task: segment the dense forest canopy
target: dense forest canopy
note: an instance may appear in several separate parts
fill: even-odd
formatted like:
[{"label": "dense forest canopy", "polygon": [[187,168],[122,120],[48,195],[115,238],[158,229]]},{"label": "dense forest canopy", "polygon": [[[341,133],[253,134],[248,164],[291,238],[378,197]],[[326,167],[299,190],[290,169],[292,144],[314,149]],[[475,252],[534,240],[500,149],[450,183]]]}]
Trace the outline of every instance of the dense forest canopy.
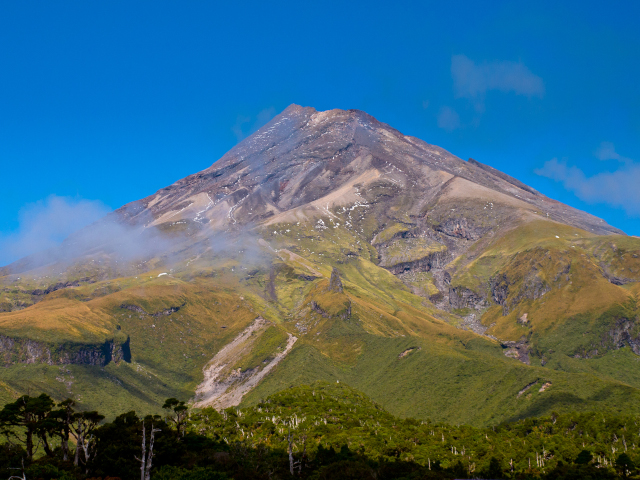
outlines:
[{"label": "dense forest canopy", "polygon": [[394,417],[358,391],[343,384],[316,383],[284,390],[247,409],[229,408],[219,412],[211,408],[196,410],[177,399],[168,399],[164,405],[166,415],[141,416],[130,410],[108,421],[97,412],[77,412],[72,399],[57,403],[45,394],[33,397],[23,396],[5,406],[0,413],[0,424],[5,441],[0,450],[0,469],[5,478],[76,480],[96,478],[183,480],[307,478],[312,479],[426,479],[465,478],[596,479],[631,478],[637,475],[635,464],[640,464],[640,426],[638,417],[595,413],[555,414],[545,418],[527,418],[484,429]]}]

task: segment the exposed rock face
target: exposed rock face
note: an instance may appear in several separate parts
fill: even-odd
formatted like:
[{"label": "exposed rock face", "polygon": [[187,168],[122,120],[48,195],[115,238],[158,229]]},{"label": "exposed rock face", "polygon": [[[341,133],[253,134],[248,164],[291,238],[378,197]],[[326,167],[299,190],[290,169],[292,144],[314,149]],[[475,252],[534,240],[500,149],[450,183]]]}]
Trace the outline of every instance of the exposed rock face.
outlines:
[{"label": "exposed rock face", "polygon": [[397,275],[410,270],[421,272],[425,272],[430,271],[435,268],[442,268],[448,263],[449,255],[444,251],[436,251],[416,259],[410,259],[406,261],[391,261],[383,256],[383,260],[379,265],[396,275]]},{"label": "exposed rock face", "polygon": [[113,340],[108,340],[102,344],[73,344],[69,343],[54,345],[23,338],[12,338],[0,334],[0,361],[5,365],[11,365],[21,363],[31,364],[38,363],[43,363],[51,365],[66,365],[71,364],[104,366],[111,362],[118,363],[122,361],[131,363],[130,338],[120,345]]},{"label": "exposed rock face", "polygon": [[458,286],[458,287],[449,287],[449,301],[451,308],[456,309],[470,308],[478,310],[489,305],[487,301],[481,296],[466,287]]},{"label": "exposed rock face", "polygon": [[529,192],[535,195],[540,195],[540,193],[516,179],[490,166],[483,164],[472,158],[468,158],[468,163],[472,164],[506,181],[519,188]]},{"label": "exposed rock face", "polygon": [[624,285],[628,283],[635,282],[636,280],[635,278],[631,278],[619,276],[617,276],[609,271],[609,267],[603,262],[601,262],[600,265],[603,276],[609,280],[612,284],[617,285]]},{"label": "exposed rock face", "polygon": [[343,320],[347,320],[351,318],[352,309],[351,311],[352,306],[351,301],[349,301],[344,311],[340,313],[340,316]]},{"label": "exposed rock face", "polygon": [[532,272],[525,276],[522,285],[520,289],[513,299],[512,304],[516,305],[520,302],[525,299],[535,300],[540,298],[551,290],[551,286],[547,283],[535,272]]},{"label": "exposed rock face", "polygon": [[468,240],[475,240],[481,237],[485,233],[487,229],[480,228],[473,225],[465,218],[451,218],[440,224],[434,226],[434,229],[448,236],[462,238]]},{"label": "exposed rock face", "polygon": [[530,348],[527,339],[523,337],[520,341],[516,342],[512,341],[506,341],[502,342],[502,345],[505,350],[505,356],[516,359],[528,365],[530,364],[530,360],[529,355]]},{"label": "exposed rock face", "polygon": [[630,319],[623,318],[617,320],[615,325],[608,333],[615,348],[621,348],[628,345],[636,355],[640,355],[640,334],[637,330],[638,322]]},{"label": "exposed rock face", "polygon": [[268,299],[272,301],[277,302],[278,299],[276,289],[276,280],[277,274],[276,269],[272,268],[269,273],[269,277],[265,289],[265,293]]},{"label": "exposed rock face", "polygon": [[178,311],[187,304],[185,303],[177,306],[167,308],[157,312],[151,313],[146,312],[142,307],[135,305],[128,304],[124,304],[120,305],[120,308],[136,312],[141,314],[148,315],[154,317],[167,316]]},{"label": "exposed rock face", "polygon": [[331,274],[329,286],[329,290],[334,292],[341,293],[343,292],[343,287],[342,282],[340,278],[339,271],[334,267]]},{"label": "exposed rock face", "polygon": [[32,294],[30,295],[39,296],[46,295],[55,291],[66,288],[72,287],[76,287],[85,282],[89,282],[93,281],[88,277],[86,277],[75,281],[63,282],[59,282],[55,284],[51,285],[45,289],[36,289],[30,292],[25,292]]},{"label": "exposed rock face", "polygon": [[[30,289],[33,287],[25,288],[5,287],[0,289],[0,295],[5,294],[4,301],[0,301],[0,313],[21,310],[34,304],[44,299],[47,295],[56,291],[72,287],[77,287],[84,283],[93,283],[96,281],[88,277],[84,277],[76,280],[55,283],[43,288]],[[0,269],[0,274],[3,269]]]},{"label": "exposed rock face", "polygon": [[316,301],[311,301],[310,304],[310,308],[317,313],[319,313],[322,317],[327,318],[331,317],[330,316],[327,312],[320,307]]},{"label": "exposed rock face", "polygon": [[[399,187],[417,198],[416,205],[431,200],[438,194],[445,183],[458,177],[522,201],[550,213],[549,217],[593,231],[614,233],[618,231],[595,217],[550,200],[524,184],[476,161],[465,162],[441,149],[404,135],[363,112],[336,110],[324,112],[292,105],[259,131],[236,146],[210,168],[188,177],[144,200],[125,206],[118,213],[132,220],[148,211],[154,219],[161,220],[165,212],[204,210],[198,218],[231,224],[268,218],[319,200],[327,194],[358,183],[367,187],[370,200],[396,194]],[[462,220],[459,226],[447,225],[444,230],[458,236],[473,236]],[[224,213],[222,220],[217,214]]]},{"label": "exposed rock face", "polygon": [[495,302],[503,307],[503,315],[507,315],[509,312],[509,307],[507,304],[507,300],[509,293],[509,282],[507,276],[504,274],[495,277],[491,279],[490,284],[491,291],[492,297]]},{"label": "exposed rock face", "polygon": [[[351,316],[351,301],[347,299],[344,303],[342,308],[340,308],[338,312],[333,312],[333,316],[340,318],[344,320],[348,320]],[[312,300],[309,305],[310,309],[325,318],[330,318],[332,315],[321,307],[316,301]]]},{"label": "exposed rock face", "polygon": [[613,320],[608,326],[606,331],[599,340],[588,345],[584,345],[576,349],[572,356],[575,358],[593,358],[606,353],[607,351],[620,349],[628,346],[636,355],[640,355],[640,319],[636,317],[635,318],[619,317]]},{"label": "exposed rock face", "polygon": [[[503,306],[503,315],[507,316],[511,310],[521,302],[526,299],[533,300],[539,299],[551,290],[551,286],[540,276],[537,268],[533,265],[521,278],[512,280],[504,273],[499,274],[490,279],[490,285],[491,299],[497,304]],[[560,280],[560,276],[568,273],[570,265],[567,265],[560,270],[556,277],[555,281]]]}]

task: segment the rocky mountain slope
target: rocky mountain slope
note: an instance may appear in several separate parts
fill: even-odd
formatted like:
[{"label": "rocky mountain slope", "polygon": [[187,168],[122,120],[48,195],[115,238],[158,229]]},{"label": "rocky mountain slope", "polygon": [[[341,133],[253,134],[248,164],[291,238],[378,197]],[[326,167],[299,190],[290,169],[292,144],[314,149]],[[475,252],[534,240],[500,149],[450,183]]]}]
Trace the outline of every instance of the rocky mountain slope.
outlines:
[{"label": "rocky mountain slope", "polygon": [[[28,388],[42,388],[57,396],[71,395],[106,412],[122,402],[153,409],[164,396],[179,396],[222,406],[255,401],[288,385],[319,380],[344,381],[362,390],[395,413],[482,424],[564,408],[636,409],[640,386],[639,353],[640,242],[595,217],[548,198],[519,181],[474,160],[464,161],[439,148],[405,135],[359,111],[334,110],[322,112],[293,105],[208,168],[110,214],[105,219],[73,235],[57,249],[24,259],[1,269],[0,348],[5,365],[0,384],[8,398]],[[114,393],[111,405],[100,394],[105,388]]]}]

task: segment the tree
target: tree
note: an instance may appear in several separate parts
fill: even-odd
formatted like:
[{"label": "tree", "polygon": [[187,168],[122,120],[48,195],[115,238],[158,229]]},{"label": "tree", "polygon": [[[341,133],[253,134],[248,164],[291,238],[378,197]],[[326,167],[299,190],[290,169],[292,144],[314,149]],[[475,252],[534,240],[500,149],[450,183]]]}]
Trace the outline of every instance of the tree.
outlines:
[{"label": "tree", "polygon": [[140,466],[135,457],[140,454],[141,421],[133,410],[118,416],[111,422],[106,423],[95,429],[96,444],[95,449],[100,453],[92,458],[91,465],[91,475],[95,477],[106,477],[135,478],[138,474]]},{"label": "tree", "polygon": [[464,466],[461,461],[459,461],[451,467],[451,471],[456,477],[457,478],[461,478],[467,475],[467,470]]},{"label": "tree", "polygon": [[301,458],[297,461],[294,460],[293,452],[294,442],[294,437],[292,434],[291,429],[297,429],[304,419],[302,421],[295,415],[284,422],[287,426],[287,435],[286,440],[288,447],[287,452],[288,452],[290,472],[294,476],[294,467],[299,466],[299,472],[300,474],[305,460],[306,460],[306,435],[302,435],[300,439],[303,442],[304,448]]},{"label": "tree", "polygon": [[588,464],[592,461],[593,457],[593,455],[587,450],[582,450],[577,457],[575,461],[576,464],[584,465]]},{"label": "tree", "polygon": [[291,426],[289,423],[288,428],[287,442],[288,444],[288,455],[289,459],[290,471],[291,475],[294,475],[294,466],[293,447],[292,449],[293,442],[293,438],[291,434]]},{"label": "tree", "polygon": [[176,427],[179,437],[184,437],[184,428],[188,414],[188,407],[186,406],[184,401],[180,401],[174,398],[168,398],[165,402],[162,408],[168,410],[167,420],[173,423]]},{"label": "tree", "polygon": [[75,403],[72,399],[67,399],[57,405],[62,408],[55,413],[59,420],[61,432],[60,431],[61,443],[61,447],[63,454],[63,460],[66,461],[69,459],[69,454],[68,443],[71,432],[71,425],[75,419],[75,413],[73,409]]},{"label": "tree", "polygon": [[[89,412],[81,412],[74,415],[72,424],[70,425],[71,431],[76,440],[76,449],[74,459],[74,465],[78,467],[81,462],[85,467],[86,474],[88,472],[88,465],[91,459],[94,458],[96,451],[96,439],[93,433],[100,423],[105,417],[94,410]],[[81,459],[81,451],[83,459]]]},{"label": "tree", "polygon": [[491,457],[489,465],[487,470],[482,474],[483,478],[492,479],[498,479],[502,477],[503,473],[502,467],[499,460],[495,457]]},{"label": "tree", "polygon": [[[142,423],[142,435],[141,454],[141,458],[135,457],[141,464],[140,471],[141,469],[141,480],[150,480],[150,471],[152,467],[154,453],[153,453],[155,437],[155,433],[160,432],[161,429],[154,428],[153,421],[153,416],[151,418],[149,446],[147,452],[146,437],[146,427],[144,421]],[[149,420],[148,416],[145,420]]]},{"label": "tree", "polygon": [[53,452],[50,446],[48,438],[59,433],[57,413],[52,413],[55,402],[47,395],[43,393],[37,397],[31,397],[27,395],[22,396],[12,403],[6,404],[0,413],[0,425],[5,433],[16,438],[25,445],[27,460],[31,461],[38,445],[34,445],[34,438],[39,439],[42,444],[47,455],[53,457]]},{"label": "tree", "polygon": [[24,458],[22,458],[21,461],[21,467],[19,468],[12,468],[15,470],[21,470],[21,476],[13,475],[9,476],[8,480],[26,480],[26,477],[24,463]]},{"label": "tree", "polygon": [[621,453],[617,458],[615,464],[617,470],[622,474],[624,478],[627,478],[629,473],[635,469],[635,465],[629,456],[625,453]]}]

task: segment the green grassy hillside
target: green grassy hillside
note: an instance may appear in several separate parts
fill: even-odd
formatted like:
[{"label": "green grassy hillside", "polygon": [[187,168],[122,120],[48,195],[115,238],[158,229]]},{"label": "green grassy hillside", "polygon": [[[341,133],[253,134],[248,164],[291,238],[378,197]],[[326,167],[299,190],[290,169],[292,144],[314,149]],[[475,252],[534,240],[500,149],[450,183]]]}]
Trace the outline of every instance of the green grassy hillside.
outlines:
[{"label": "green grassy hillside", "polygon": [[[62,364],[41,359],[29,361],[26,346],[0,373],[0,399],[7,400],[27,391],[44,391],[59,399],[72,395],[81,405],[112,414],[128,407],[155,412],[165,397],[192,398],[210,360],[260,316],[269,326],[257,332],[250,351],[242,350],[224,370],[226,377],[256,374],[283,352],[290,334],[297,339],[290,353],[242,398],[243,405],[255,405],[260,399],[289,387],[321,380],[346,383],[360,389],[395,415],[481,426],[555,411],[588,410],[640,413],[640,360],[633,351],[638,328],[638,264],[640,240],[613,236],[595,236],[581,230],[540,219],[512,224],[487,238],[454,240],[470,244],[448,264],[449,286],[474,292],[485,303],[461,309],[437,307],[429,298],[443,286],[437,264],[418,263],[433,253],[461,252],[459,243],[444,244],[441,237],[419,237],[410,217],[393,222],[339,208],[323,219],[274,225],[261,230],[261,241],[251,252],[205,251],[193,256],[151,259],[151,271],[82,282],[47,293],[31,306],[0,314],[0,334],[9,339],[29,339],[35,349],[54,351],[62,344],[129,344],[131,359],[98,364]],[[24,292],[47,284],[47,269],[23,278],[5,277],[5,302],[13,305]],[[386,262],[416,262],[419,267],[394,275]],[[343,292],[329,290],[329,279],[334,266],[340,273]],[[467,323],[470,312],[476,312],[478,324],[487,328],[484,336],[472,332]],[[527,353],[530,365],[517,360],[513,348]],[[67,267],[67,271],[91,275],[90,268]],[[65,281],[77,279],[68,273]]]}]

